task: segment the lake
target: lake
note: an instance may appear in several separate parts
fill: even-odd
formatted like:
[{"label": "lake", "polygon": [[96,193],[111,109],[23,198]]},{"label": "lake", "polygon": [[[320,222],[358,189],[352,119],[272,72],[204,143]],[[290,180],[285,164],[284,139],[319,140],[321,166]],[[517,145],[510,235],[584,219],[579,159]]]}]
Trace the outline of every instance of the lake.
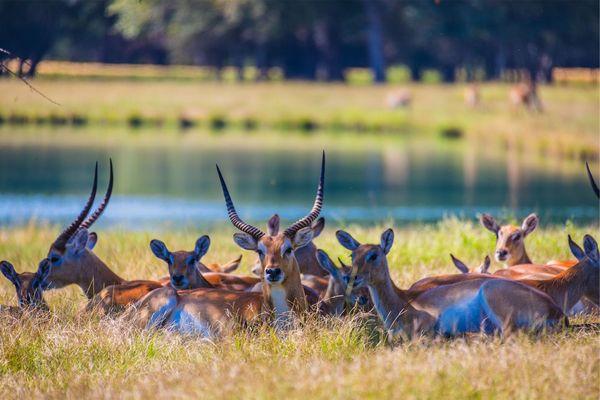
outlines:
[{"label": "lake", "polygon": [[173,129],[130,131],[108,127],[86,128],[0,128],[0,221],[4,226],[31,222],[63,223],[75,216],[83,205],[91,185],[94,161],[100,161],[99,200],[102,196],[108,178],[108,161],[111,156],[115,166],[115,187],[112,201],[99,225],[135,229],[158,227],[209,227],[224,222],[227,217],[215,169],[216,162],[221,166],[240,216],[261,226],[276,211],[286,222],[303,216],[312,206],[319,173],[321,149],[327,152],[324,216],[339,224],[354,222],[363,224],[431,222],[450,216],[474,218],[481,212],[519,218],[531,212],[539,213],[543,223],[562,223],[568,219],[580,222],[596,222],[598,215],[597,202],[587,180],[583,161],[567,161],[528,155],[527,149],[519,149],[505,142],[456,140],[431,137],[329,133],[297,134],[286,132],[197,132],[181,133]]}]

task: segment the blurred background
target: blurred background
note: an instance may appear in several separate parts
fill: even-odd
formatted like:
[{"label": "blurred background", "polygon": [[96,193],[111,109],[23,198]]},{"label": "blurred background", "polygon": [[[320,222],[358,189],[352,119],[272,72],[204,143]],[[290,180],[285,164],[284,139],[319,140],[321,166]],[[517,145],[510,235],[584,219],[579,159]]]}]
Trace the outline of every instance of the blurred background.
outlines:
[{"label": "blurred background", "polygon": [[213,164],[220,164],[241,215],[252,221],[265,221],[275,210],[288,220],[302,216],[312,203],[318,176],[321,149],[328,153],[325,215],[336,223],[429,222],[452,216],[474,218],[483,211],[512,218],[538,212],[544,223],[595,222],[599,211],[585,174],[585,161],[599,177],[599,1],[397,0],[296,1],[254,0],[188,0],[22,1],[0,0],[0,220],[1,224],[62,223],[78,213],[91,184],[94,161],[100,161],[102,184],[107,182],[109,156],[115,163],[115,195],[102,224],[127,228],[213,226],[227,219]]}]

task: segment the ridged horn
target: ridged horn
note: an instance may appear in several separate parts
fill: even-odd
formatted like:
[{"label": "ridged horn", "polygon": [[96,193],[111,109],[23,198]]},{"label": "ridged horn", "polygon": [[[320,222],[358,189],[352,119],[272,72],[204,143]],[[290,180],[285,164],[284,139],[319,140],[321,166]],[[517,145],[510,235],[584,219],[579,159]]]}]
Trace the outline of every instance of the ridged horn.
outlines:
[{"label": "ridged horn", "polygon": [[588,163],[586,161],[586,168],[589,180],[593,190],[597,197],[600,199],[600,191],[595,181],[591,171]]},{"label": "ridged horn", "polygon": [[110,159],[110,175],[107,190],[101,204],[97,208],[91,216],[90,216],[81,224],[79,229],[86,229],[90,227],[102,214],[107,206],[110,200],[112,194],[114,177],[113,174],[113,166],[112,159]]},{"label": "ridged horn", "polygon": [[237,229],[250,235],[258,240],[266,234],[261,230],[253,226],[246,223],[238,216],[231,198],[226,184],[218,165],[215,166],[217,170],[221,185],[227,208],[228,216],[231,222]]},{"label": "ridged horn", "polygon": [[320,178],[314,203],[312,208],[308,215],[301,219],[296,222],[285,230],[284,234],[291,238],[295,235],[297,231],[303,228],[311,225],[313,221],[317,219],[321,211],[323,202],[324,186],[325,158],[325,153],[323,150]]},{"label": "ridged horn", "polygon": [[94,175],[94,179],[92,189],[87,201],[84,207],[80,213],[77,217],[57,238],[54,242],[53,246],[60,250],[64,250],[67,242],[72,236],[79,228],[81,224],[89,213],[94,201],[97,189],[98,171],[98,162],[96,162]]}]

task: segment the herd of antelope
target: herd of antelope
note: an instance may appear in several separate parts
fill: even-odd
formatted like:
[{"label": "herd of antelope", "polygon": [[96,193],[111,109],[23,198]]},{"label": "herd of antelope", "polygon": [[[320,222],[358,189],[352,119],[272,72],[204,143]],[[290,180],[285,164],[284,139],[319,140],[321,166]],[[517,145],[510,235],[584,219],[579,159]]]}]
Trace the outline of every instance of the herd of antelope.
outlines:
[{"label": "herd of antelope", "polygon": [[[525,249],[525,238],[532,234],[538,224],[538,217],[531,213],[520,226],[502,225],[488,214],[481,215],[481,224],[496,236],[495,260],[505,264],[504,268],[490,273],[490,258],[486,256],[481,266],[471,269],[453,255],[452,260],[460,273],[424,277],[406,289],[400,289],[391,278],[387,257],[394,243],[394,233],[390,228],[382,233],[378,244],[361,244],[348,232],[339,229],[335,234],[341,246],[351,252],[352,265],[336,264],[323,249],[318,249],[312,241],[323,232],[325,220],[319,216],[323,207],[325,179],[325,153],[323,153],[319,180],[313,207],[307,215],[283,230],[277,214],[270,218],[264,231],[243,221],[238,215],[223,175],[217,165],[217,171],[229,219],[238,232],[233,235],[234,242],[243,249],[256,252],[257,260],[252,275],[235,274],[240,258],[221,265],[206,265],[201,261],[211,245],[209,236],[200,236],[192,250],[170,250],[165,242],[155,239],[150,242],[151,253],[167,264],[169,276],[156,280],[124,280],[93,252],[99,236],[89,230],[107,208],[113,190],[113,166],[111,160],[109,184],[105,195],[95,211],[91,212],[97,191],[98,163],[95,169],[91,193],[82,211],[51,245],[47,255],[39,264],[37,272],[17,273],[8,260],[0,263],[1,272],[16,288],[18,307],[2,306],[0,311],[24,316],[23,310],[49,310],[43,298],[43,290],[78,285],[89,299],[83,312],[98,312],[108,316],[118,316],[127,322],[146,329],[162,329],[209,338],[218,337],[235,328],[268,324],[281,331],[301,321],[308,313],[339,316],[360,312],[377,314],[390,338],[409,339],[424,335],[456,336],[471,333],[504,334],[516,330],[539,331],[560,329],[568,325],[568,316],[575,312],[598,312],[600,259],[597,243],[591,235],[585,235],[582,248],[569,236],[567,241],[575,260],[534,263]],[[586,163],[588,176],[596,196],[600,198],[599,190]]]}]

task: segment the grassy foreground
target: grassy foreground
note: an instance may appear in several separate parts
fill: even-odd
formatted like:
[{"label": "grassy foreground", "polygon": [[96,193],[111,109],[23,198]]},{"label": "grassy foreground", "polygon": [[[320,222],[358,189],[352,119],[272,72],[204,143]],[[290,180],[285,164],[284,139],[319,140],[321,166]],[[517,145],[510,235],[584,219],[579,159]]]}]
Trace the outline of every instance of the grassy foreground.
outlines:
[{"label": "grassy foreground", "polygon": [[[46,293],[53,315],[45,320],[4,318],[0,324],[0,398],[137,398],[166,396],[177,398],[493,398],[596,398],[600,390],[599,371],[599,331],[571,331],[537,337],[521,334],[503,340],[485,337],[455,340],[422,341],[390,348],[382,342],[378,326],[356,319],[309,320],[303,327],[280,338],[267,328],[253,333],[239,332],[214,343],[162,332],[150,333],[137,331],[116,320],[87,317],[76,319],[77,310],[85,303],[79,289],[70,288]],[[402,288],[426,274],[455,272],[447,254],[451,251],[469,264],[477,264],[493,247],[493,236],[480,227],[468,222],[449,220],[433,226],[396,228],[396,240],[389,259],[394,278]],[[191,248],[196,238],[205,232],[166,232],[156,235],[146,232],[100,231],[96,253],[126,279],[165,276],[167,268],[147,249],[150,238],[159,237],[172,249]],[[0,253],[2,258],[12,261],[18,271],[33,270],[56,233],[55,229],[30,227],[0,229]],[[526,239],[531,258],[540,262],[552,258],[570,258],[566,237],[568,232],[579,242],[585,232],[597,233],[597,226],[567,226],[541,228]],[[226,228],[210,233],[213,244],[204,261],[223,261],[241,253],[231,240],[232,229]],[[334,257],[348,255],[336,242],[331,225],[316,241]],[[361,241],[377,242],[383,228],[363,228],[352,226],[347,228]],[[15,304],[13,287],[4,278],[0,282],[0,304]],[[254,256],[246,252],[242,270],[246,272]]]},{"label": "grassy foreground", "polygon": [[258,83],[230,84],[209,82],[48,80],[34,80],[35,87],[61,105],[52,104],[16,80],[0,80],[0,92],[10,94],[0,97],[0,121],[12,124],[48,124],[53,126],[97,124],[139,127],[143,126],[204,127],[217,130],[230,127],[252,130],[259,128],[312,131],[319,128],[342,131],[440,134],[455,137],[469,136],[501,138],[509,144],[515,143],[542,154],[580,159],[598,158],[598,139],[600,98],[597,85],[579,86],[546,86],[539,89],[546,112],[539,114],[513,108],[508,102],[509,84],[486,84],[481,86],[481,106],[475,109],[466,106],[463,99],[464,85],[414,84],[403,85],[412,95],[412,104],[406,109],[390,109],[386,107],[386,96],[399,87],[394,85],[372,86],[354,86],[339,84],[288,83]]}]

